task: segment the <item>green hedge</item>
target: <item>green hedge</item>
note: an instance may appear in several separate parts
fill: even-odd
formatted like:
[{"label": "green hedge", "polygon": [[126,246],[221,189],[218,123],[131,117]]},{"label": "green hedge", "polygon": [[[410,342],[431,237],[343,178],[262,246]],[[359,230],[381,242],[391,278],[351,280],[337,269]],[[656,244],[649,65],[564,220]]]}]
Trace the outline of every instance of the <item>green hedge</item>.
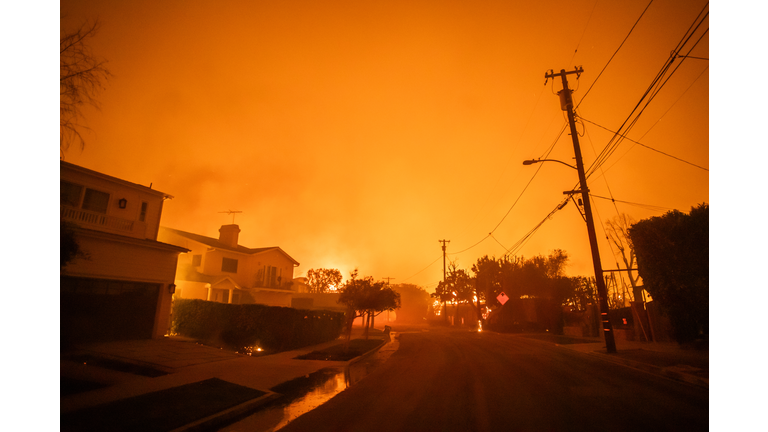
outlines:
[{"label": "green hedge", "polygon": [[226,304],[194,299],[175,299],[173,305],[172,332],[184,336],[210,342],[226,344],[235,349],[241,349],[245,347],[258,346],[269,352],[276,352],[289,350],[325,342],[338,338],[343,327],[344,313],[318,310],[314,311],[254,304]]}]

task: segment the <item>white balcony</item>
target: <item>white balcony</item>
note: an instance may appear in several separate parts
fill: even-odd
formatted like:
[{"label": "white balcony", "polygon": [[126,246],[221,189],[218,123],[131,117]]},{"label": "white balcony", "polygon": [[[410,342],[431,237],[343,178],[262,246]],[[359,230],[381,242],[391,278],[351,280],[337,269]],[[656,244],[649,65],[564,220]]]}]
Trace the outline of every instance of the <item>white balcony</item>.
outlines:
[{"label": "white balcony", "polygon": [[72,222],[84,228],[110,232],[138,238],[145,238],[146,230],[146,224],[142,222],[130,220],[99,213],[62,205],[60,208],[60,216],[62,220]]}]

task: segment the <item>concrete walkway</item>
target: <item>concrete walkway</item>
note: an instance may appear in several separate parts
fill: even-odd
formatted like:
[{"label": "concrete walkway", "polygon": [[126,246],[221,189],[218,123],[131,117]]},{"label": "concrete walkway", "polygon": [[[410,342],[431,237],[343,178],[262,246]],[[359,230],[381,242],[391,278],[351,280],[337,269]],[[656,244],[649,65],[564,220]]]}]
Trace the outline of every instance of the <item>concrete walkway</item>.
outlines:
[{"label": "concrete walkway", "polygon": [[[60,414],[65,414],[163,390],[214,378],[265,392],[264,396],[247,402],[217,415],[215,420],[207,418],[178,430],[194,430],[205,424],[236,416],[253,409],[279,396],[268,390],[277,385],[328,367],[343,367],[356,360],[344,361],[298,360],[294,357],[341,343],[340,339],[309,347],[265,356],[254,357],[200,344],[190,339],[178,337],[168,337],[161,339],[114,342],[81,346],[62,355],[60,363],[60,379],[104,384],[105,387],[60,397]],[[135,371],[123,372],[107,367],[103,367],[105,360],[167,374],[159,376],[143,376]],[[354,329],[353,338],[361,336],[362,330]],[[380,330],[377,337],[382,338]],[[371,338],[378,338],[372,333]]]}]

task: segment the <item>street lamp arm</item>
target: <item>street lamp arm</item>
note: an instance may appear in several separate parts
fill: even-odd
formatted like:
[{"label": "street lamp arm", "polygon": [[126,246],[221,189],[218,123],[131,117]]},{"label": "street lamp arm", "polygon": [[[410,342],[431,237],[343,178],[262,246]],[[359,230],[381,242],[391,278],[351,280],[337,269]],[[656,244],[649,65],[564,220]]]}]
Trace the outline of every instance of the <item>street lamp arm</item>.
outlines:
[{"label": "street lamp arm", "polygon": [[552,159],[534,159],[530,160],[527,160],[523,161],[523,165],[531,165],[536,163],[549,161],[554,162],[556,162],[577,170],[577,167],[573,166],[561,161]]}]

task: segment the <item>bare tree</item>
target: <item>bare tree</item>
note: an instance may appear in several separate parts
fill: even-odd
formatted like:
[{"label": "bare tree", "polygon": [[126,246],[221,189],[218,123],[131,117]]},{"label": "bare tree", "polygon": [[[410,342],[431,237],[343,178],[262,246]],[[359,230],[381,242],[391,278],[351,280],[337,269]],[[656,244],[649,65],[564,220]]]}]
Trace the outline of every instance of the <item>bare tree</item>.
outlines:
[{"label": "bare tree", "polygon": [[79,123],[83,119],[82,108],[85,104],[100,108],[96,97],[104,88],[103,83],[112,75],[105,67],[106,61],[95,56],[85,40],[95,36],[99,28],[98,21],[82,23],[75,31],[61,33],[60,38],[60,153],[66,151],[72,143],[79,143],[82,150],[85,143],[80,130],[87,127]]},{"label": "bare tree", "polygon": [[634,300],[642,299],[642,295],[638,286],[640,276],[631,269],[635,267],[636,259],[634,249],[628,231],[631,226],[636,223],[636,220],[627,214],[622,213],[606,222],[606,234],[608,238],[618,249],[617,255],[620,255],[627,269],[628,278],[632,287]]}]

